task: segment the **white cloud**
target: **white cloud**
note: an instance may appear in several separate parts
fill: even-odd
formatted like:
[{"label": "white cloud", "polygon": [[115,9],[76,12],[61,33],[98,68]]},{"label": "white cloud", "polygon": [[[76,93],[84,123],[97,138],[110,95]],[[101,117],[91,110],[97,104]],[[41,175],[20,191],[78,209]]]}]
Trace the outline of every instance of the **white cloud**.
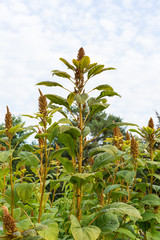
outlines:
[{"label": "white cloud", "polygon": [[[159,22],[160,10],[158,1],[154,1],[140,0],[135,6],[135,1],[128,1],[124,0],[120,1],[105,0],[99,1],[87,0],[67,1],[19,0],[2,0],[0,4],[0,9],[1,13],[0,18],[0,82],[1,86],[0,91],[0,122],[4,119],[6,105],[10,106],[12,112],[17,115],[21,113],[31,114],[37,110],[38,87],[34,86],[37,82],[47,80],[53,80],[51,74],[51,70],[56,69],[64,69],[63,64],[59,61],[59,57],[63,57],[70,61],[76,57],[78,49],[83,46],[93,62],[103,63],[107,66],[112,66],[117,68],[117,70],[104,73],[88,84],[88,87],[96,86],[100,81],[109,83],[118,92],[122,95],[122,99],[116,98],[107,100],[112,103],[108,111],[120,116],[126,121],[134,122],[142,125],[148,122],[149,117],[155,117],[155,110],[160,112],[159,97],[159,80],[160,72],[159,68],[160,50],[159,42],[160,42]],[[43,93],[55,91],[56,94],[65,94],[59,89],[49,89],[42,87]],[[66,86],[70,87],[69,83],[65,82]]]}]

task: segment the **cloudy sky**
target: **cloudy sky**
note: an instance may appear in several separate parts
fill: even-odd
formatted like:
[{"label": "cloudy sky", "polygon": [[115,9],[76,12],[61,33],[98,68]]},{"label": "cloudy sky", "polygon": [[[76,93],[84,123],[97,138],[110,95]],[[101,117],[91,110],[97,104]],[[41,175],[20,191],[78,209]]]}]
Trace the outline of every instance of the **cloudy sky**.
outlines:
[{"label": "cloudy sky", "polygon": [[[92,79],[88,87],[90,87],[105,83],[111,85],[122,97],[115,97],[107,101],[112,105],[108,108],[107,112],[119,116],[125,121],[135,123],[140,126],[147,125],[149,118],[152,116],[156,123],[156,118],[155,111],[160,112],[160,99],[159,95],[160,91],[160,0],[0,0],[0,123],[4,118],[7,104],[14,115],[25,114],[31,114],[37,111],[38,87],[34,85],[41,81],[57,81],[51,75],[51,70],[56,69],[66,70],[63,65],[59,60],[60,56],[70,61],[77,56],[77,52],[80,47],[84,47],[86,55],[90,56],[92,62],[97,62],[103,64],[107,67],[115,67],[117,71],[112,71],[106,72]],[[61,89],[57,88],[49,89],[46,87],[41,88],[43,93],[51,93],[65,96]],[[67,85],[68,83],[62,79],[58,81]],[[30,123],[26,118],[22,118],[28,123]]]}]

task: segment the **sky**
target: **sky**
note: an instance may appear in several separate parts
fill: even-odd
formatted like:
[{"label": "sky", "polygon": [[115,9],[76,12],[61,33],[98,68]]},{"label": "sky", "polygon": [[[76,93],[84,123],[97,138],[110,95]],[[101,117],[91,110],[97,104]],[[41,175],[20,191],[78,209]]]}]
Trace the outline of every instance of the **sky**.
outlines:
[{"label": "sky", "polygon": [[[87,56],[89,56],[92,62],[97,62],[106,66],[104,67],[115,67],[117,70],[105,72],[92,79],[88,84],[88,89],[101,84],[110,84],[122,97],[120,98],[116,96],[108,99],[110,106],[107,110],[107,114],[113,114],[122,118],[124,122],[128,122],[135,123],[141,127],[147,125],[151,116],[157,124],[156,111],[160,113],[160,65],[160,0],[0,0],[0,122],[4,121],[7,105],[13,115],[32,114],[38,111],[38,96],[39,96],[37,83],[41,81],[57,81],[67,87],[71,87],[65,79],[52,76],[51,71],[56,69],[68,71],[59,59],[61,57],[71,62],[73,58],[77,57],[78,48],[83,47]],[[64,97],[67,93],[58,88],[48,88],[43,86],[39,88],[45,94],[50,93],[59,95]],[[30,119],[23,117],[27,125],[32,124]]]}]

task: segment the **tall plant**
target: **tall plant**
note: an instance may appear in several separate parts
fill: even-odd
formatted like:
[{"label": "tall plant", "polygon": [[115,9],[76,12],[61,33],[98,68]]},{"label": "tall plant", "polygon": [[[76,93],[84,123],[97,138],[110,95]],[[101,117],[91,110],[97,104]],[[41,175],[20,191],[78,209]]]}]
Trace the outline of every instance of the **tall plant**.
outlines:
[{"label": "tall plant", "polygon": [[[104,65],[94,63],[90,63],[90,58],[86,56],[83,48],[80,48],[78,52],[77,59],[72,60],[73,65],[66,60],[62,58],[59,59],[73,72],[73,76],[72,76],[66,72],[57,70],[52,71],[53,76],[57,76],[65,79],[70,81],[73,87],[73,90],[67,89],[64,86],[64,85],[57,82],[50,81],[46,81],[38,83],[37,85],[44,85],[50,87],[59,87],[64,89],[69,92],[67,99],[60,96],[52,94],[47,94],[46,96],[50,101],[50,107],[54,109],[57,105],[61,105],[69,111],[73,119],[76,123],[77,127],[73,126],[71,122],[65,118],[61,122],[67,124],[61,126],[59,130],[59,139],[65,146],[69,148],[68,153],[72,160],[72,174],[70,180],[75,186],[76,190],[75,194],[77,199],[77,211],[76,215],[79,221],[82,217],[81,208],[81,204],[83,195],[83,191],[82,187],[85,182],[89,181],[90,177],[94,177],[93,172],[91,176],[83,165],[83,154],[84,150],[89,143],[96,139],[106,128],[101,130],[98,134],[90,139],[89,137],[90,131],[88,124],[92,120],[93,115],[108,108],[109,104],[107,102],[106,97],[119,96],[119,94],[113,90],[111,86],[107,84],[103,84],[95,87],[87,92],[86,92],[85,88],[88,82],[95,76],[105,71],[116,69],[111,67],[105,68]],[[98,91],[99,93],[97,97],[89,97],[89,93],[94,91]],[[71,106],[76,106],[78,110],[77,114],[71,111]],[[113,128],[117,123],[112,123],[108,128]],[[65,111],[61,110],[61,112],[66,118]],[[88,113],[84,115],[85,109],[88,109]],[[90,160],[88,157],[88,162]]]}]

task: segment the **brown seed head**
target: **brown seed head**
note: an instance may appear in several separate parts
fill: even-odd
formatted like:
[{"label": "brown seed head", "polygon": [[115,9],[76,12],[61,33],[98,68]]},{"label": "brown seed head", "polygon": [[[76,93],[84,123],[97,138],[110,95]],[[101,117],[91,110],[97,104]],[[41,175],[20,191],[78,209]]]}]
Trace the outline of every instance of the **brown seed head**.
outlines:
[{"label": "brown seed head", "polygon": [[148,126],[153,129],[154,129],[154,123],[152,118],[151,117],[148,123]]},{"label": "brown seed head", "polygon": [[38,100],[39,100],[39,111],[42,115],[43,114],[44,117],[48,116],[47,115],[47,101],[46,96],[44,96],[40,90],[39,88],[39,90],[40,96]]},{"label": "brown seed head", "polygon": [[0,151],[5,151],[6,149],[6,147],[3,147],[0,143]]},{"label": "brown seed head", "polygon": [[78,52],[77,59],[79,61],[85,56],[85,52],[83,48],[81,47]]},{"label": "brown seed head", "polygon": [[137,142],[133,136],[132,135],[131,144],[131,153],[134,159],[136,159],[139,153],[139,151],[137,150],[139,150]]},{"label": "brown seed head", "polygon": [[11,140],[11,138],[14,136],[8,131],[11,129],[12,125],[12,115],[9,110],[8,105],[7,108],[7,112],[5,116],[5,123],[6,133],[7,137]]},{"label": "brown seed head", "polygon": [[118,127],[114,127],[116,128],[113,128],[113,132],[114,140],[113,142],[116,147],[120,150],[124,149],[123,148],[123,135]]},{"label": "brown seed head", "polygon": [[3,223],[6,229],[9,233],[15,233],[13,232],[17,231],[16,224],[15,226],[15,221],[11,216],[9,213],[8,208],[4,206],[2,206],[3,210]]},{"label": "brown seed head", "polygon": [[127,130],[126,136],[126,140],[130,141],[128,140],[130,140],[130,136],[128,131]]}]

